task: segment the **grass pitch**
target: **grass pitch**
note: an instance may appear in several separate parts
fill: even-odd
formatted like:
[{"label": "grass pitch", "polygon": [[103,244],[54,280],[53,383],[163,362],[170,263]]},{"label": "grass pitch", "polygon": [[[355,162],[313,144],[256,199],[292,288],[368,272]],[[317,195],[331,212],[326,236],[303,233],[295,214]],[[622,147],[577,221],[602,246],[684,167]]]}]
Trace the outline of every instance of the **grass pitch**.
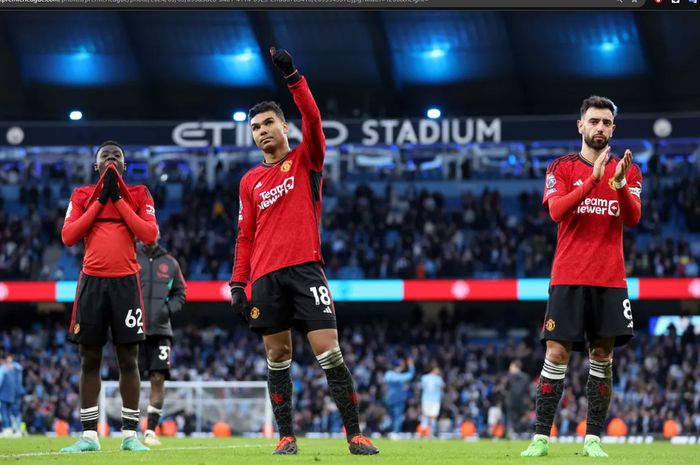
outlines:
[{"label": "grass pitch", "polygon": [[[105,465],[211,465],[228,464],[263,465],[284,463],[348,464],[365,463],[395,465],[424,464],[456,464],[463,465],[540,463],[559,464],[577,464],[602,461],[581,456],[582,445],[574,443],[551,443],[549,456],[542,458],[521,458],[519,454],[528,444],[524,441],[490,441],[466,442],[455,440],[377,440],[373,442],[381,449],[380,455],[368,457],[349,455],[345,441],[338,439],[299,439],[299,456],[271,456],[276,440],[241,438],[220,439],[210,438],[162,438],[163,445],[143,453],[119,451],[119,438],[101,438],[102,450],[98,452],[67,454],[59,453],[60,448],[72,444],[76,438],[33,436],[19,439],[0,439],[0,463],[68,465],[96,464]],[[682,465],[700,464],[700,445],[672,445],[665,441],[649,444],[609,444],[603,446],[611,457],[602,463],[626,465]]]}]

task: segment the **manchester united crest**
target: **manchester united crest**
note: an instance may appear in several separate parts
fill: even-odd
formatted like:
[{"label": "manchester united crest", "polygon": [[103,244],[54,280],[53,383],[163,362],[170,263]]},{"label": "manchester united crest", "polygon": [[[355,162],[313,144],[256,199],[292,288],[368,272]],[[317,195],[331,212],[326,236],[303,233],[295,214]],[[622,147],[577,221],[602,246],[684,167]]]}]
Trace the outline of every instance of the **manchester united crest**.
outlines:
[{"label": "manchester united crest", "polygon": [[286,160],[281,166],[281,171],[284,172],[289,172],[291,168],[292,164],[292,160]]},{"label": "manchester united crest", "polygon": [[550,332],[554,330],[556,325],[555,321],[551,319],[548,319],[545,324],[545,329]]},{"label": "manchester united crest", "polygon": [[74,334],[78,334],[80,331],[80,324],[76,323],[73,328],[73,330]]},{"label": "manchester united crest", "polygon": [[257,319],[260,315],[260,311],[257,307],[253,307],[251,310],[250,315],[252,319]]}]

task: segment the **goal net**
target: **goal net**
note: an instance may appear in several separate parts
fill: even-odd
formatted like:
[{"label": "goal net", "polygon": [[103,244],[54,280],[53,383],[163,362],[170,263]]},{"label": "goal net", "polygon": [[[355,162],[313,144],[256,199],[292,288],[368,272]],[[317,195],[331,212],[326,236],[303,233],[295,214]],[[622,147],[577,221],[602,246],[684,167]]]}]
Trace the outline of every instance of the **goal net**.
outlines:
[{"label": "goal net", "polygon": [[[233,434],[263,434],[267,436],[272,434],[273,417],[268,395],[267,383],[263,381],[166,381],[165,385],[163,413],[160,422],[177,416],[194,418],[194,433],[209,433],[216,422],[223,422],[229,425]],[[121,412],[122,402],[117,381],[102,381],[99,403],[100,409],[100,422],[115,425],[121,425]],[[150,383],[144,380],[141,384],[140,404],[141,418],[146,418],[146,411],[149,401]]]}]

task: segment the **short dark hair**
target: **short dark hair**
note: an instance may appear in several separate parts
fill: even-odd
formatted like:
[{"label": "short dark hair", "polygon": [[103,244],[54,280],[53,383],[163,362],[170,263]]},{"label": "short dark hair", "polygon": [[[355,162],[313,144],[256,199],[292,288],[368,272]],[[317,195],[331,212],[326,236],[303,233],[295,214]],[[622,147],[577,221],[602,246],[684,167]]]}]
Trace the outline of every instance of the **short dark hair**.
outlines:
[{"label": "short dark hair", "polygon": [[249,120],[258,114],[270,111],[274,112],[283,122],[286,121],[284,114],[279,104],[273,101],[263,101],[255,105],[249,110],[248,115]]},{"label": "short dark hair", "polygon": [[601,96],[593,95],[583,100],[580,111],[581,119],[588,109],[592,107],[600,109],[609,109],[612,113],[614,118],[617,114],[618,109],[613,101],[608,98]]},{"label": "short dark hair", "polygon": [[112,140],[108,140],[99,145],[95,153],[95,158],[98,155],[101,149],[107,146],[115,146],[119,148],[122,152],[123,155],[126,155],[123,146],[117,142]]}]

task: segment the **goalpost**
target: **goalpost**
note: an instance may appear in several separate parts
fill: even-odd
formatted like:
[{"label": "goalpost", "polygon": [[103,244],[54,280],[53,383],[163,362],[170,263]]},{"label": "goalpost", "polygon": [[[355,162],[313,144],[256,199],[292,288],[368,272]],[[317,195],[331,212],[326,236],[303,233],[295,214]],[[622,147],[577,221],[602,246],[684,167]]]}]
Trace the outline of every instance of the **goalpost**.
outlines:
[{"label": "goalpost", "polygon": [[[166,381],[165,385],[163,414],[160,421],[176,414],[194,415],[195,421],[194,433],[210,432],[213,424],[221,421],[229,425],[234,434],[262,434],[267,437],[273,436],[273,415],[269,400],[267,383],[263,381]],[[104,423],[110,420],[120,422],[122,405],[118,381],[103,381],[99,399],[100,417],[99,422]],[[141,382],[140,404],[141,418],[145,418],[149,400],[150,384],[147,380]]]}]

